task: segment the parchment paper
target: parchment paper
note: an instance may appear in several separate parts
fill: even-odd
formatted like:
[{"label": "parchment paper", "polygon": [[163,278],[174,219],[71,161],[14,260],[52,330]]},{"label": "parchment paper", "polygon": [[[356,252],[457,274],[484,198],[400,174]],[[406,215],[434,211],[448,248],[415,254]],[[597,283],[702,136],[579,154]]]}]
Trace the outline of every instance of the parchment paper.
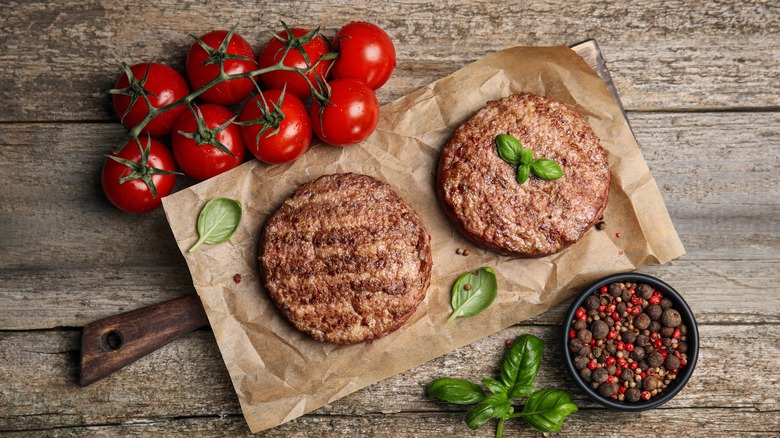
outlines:
[{"label": "parchment paper", "polygon": [[[291,165],[269,166],[253,160],[229,172],[164,198],[164,209],[206,311],[250,429],[255,432],[284,423],[357,390],[487,336],[548,309],[603,275],[632,270],[649,263],[664,263],[685,253],[657,188],[626,121],[602,80],[576,53],[565,47],[535,48],[517,47],[490,55],[395,102],[382,106],[378,130],[364,143],[343,149],[318,144]],[[427,297],[401,330],[374,342],[348,346],[315,342],[289,325],[269,299],[258,276],[258,242],[265,219],[299,185],[324,174],[348,171],[367,174],[386,181],[420,216],[432,239],[433,272]],[[557,255],[530,260],[507,257],[476,248],[458,233],[438,205],[434,187],[434,172],[442,148],[456,127],[487,102],[523,90],[569,102],[588,119],[607,152],[612,176],[608,206],[603,217],[609,227],[605,231],[589,230],[580,241]],[[483,266],[493,266],[498,276],[500,294],[492,306],[479,315],[447,325],[451,286],[461,273]],[[234,198],[243,204],[244,218],[229,243],[203,246],[192,255],[186,252],[197,239],[196,218],[206,201],[219,196]],[[457,248],[469,248],[470,256],[456,255]],[[234,274],[241,274],[241,283],[234,282]]]}]

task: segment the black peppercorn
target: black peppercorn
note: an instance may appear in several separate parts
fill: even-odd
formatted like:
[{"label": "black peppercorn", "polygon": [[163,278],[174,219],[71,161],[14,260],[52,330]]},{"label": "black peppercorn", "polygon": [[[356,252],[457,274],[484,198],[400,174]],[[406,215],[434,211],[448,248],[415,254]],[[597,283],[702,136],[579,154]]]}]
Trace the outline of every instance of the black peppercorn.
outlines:
[{"label": "black peppercorn", "polygon": [[622,293],[623,289],[621,284],[619,283],[613,283],[609,285],[609,289],[608,290],[610,295],[614,297],[620,296]]},{"label": "black peppercorn", "polygon": [[666,308],[661,316],[661,323],[666,327],[676,327],[680,325],[682,321],[681,322],[681,317],[680,313],[676,310],[670,308]]},{"label": "black peppercorn", "polygon": [[641,313],[634,319],[633,323],[634,327],[640,330],[644,330],[648,328],[651,322],[651,318],[645,313]]},{"label": "black peppercorn", "polygon": [[658,367],[663,364],[664,360],[664,358],[662,354],[656,351],[654,351],[648,355],[646,360],[648,365],[648,366],[653,367],[653,368]]}]

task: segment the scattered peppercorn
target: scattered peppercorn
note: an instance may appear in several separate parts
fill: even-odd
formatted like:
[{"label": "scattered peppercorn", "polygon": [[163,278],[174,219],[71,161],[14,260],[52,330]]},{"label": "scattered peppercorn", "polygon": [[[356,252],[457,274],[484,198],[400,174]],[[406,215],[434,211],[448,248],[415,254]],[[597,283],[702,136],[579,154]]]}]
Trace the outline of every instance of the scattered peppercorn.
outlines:
[{"label": "scattered peppercorn", "polygon": [[240,284],[241,280],[241,275],[242,274],[238,273],[233,276],[233,279],[236,284]]},{"label": "scattered peppercorn", "polygon": [[462,255],[465,256],[469,256],[470,254],[470,250],[468,249],[464,249]]},{"label": "scattered peppercorn", "polygon": [[596,229],[598,230],[602,230],[606,228],[606,223],[602,220],[601,220],[596,223]]}]

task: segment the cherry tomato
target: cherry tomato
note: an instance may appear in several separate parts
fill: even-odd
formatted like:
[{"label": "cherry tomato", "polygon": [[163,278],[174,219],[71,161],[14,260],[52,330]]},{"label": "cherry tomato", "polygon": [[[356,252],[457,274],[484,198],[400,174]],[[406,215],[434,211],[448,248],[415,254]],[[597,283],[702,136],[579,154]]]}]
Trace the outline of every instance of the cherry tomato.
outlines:
[{"label": "cherry tomato", "polygon": [[[140,63],[129,68],[134,78],[132,85],[129,81],[127,71],[123,72],[118,79],[112,92],[114,110],[124,126],[131,129],[138,125],[148,113],[148,108],[142,94],[145,93],[154,108],[160,108],[172,103],[188,95],[190,91],[185,79],[175,70],[167,66],[157,63]],[[157,137],[166,135],[170,133],[172,125],[187,107],[179,106],[157,115],[139,132]]]},{"label": "cherry tomato", "polygon": [[[329,45],[319,32],[312,36],[309,30],[298,28],[288,29],[285,25],[285,29],[277,34],[283,41],[273,37],[261,51],[258,62],[260,68],[267,68],[279,62],[285,53],[287,43],[292,46],[284,59],[284,66],[304,69],[311,66],[323,55],[329,52]],[[311,95],[311,89],[306,80],[297,72],[278,70],[261,75],[262,80],[269,89],[282,89],[286,86],[286,91],[304,100]],[[318,76],[324,80],[332,60],[323,60],[307,76],[310,82],[316,86]],[[308,62],[301,52],[305,52]]]},{"label": "cherry tomato", "polygon": [[[223,61],[225,74],[238,74],[250,72],[258,68],[252,48],[248,42],[238,34],[224,30],[210,32],[200,37],[201,41],[212,50],[208,51],[196,41],[191,47],[186,62],[186,72],[191,85],[195,89],[199,89],[219,75],[219,60]],[[239,78],[220,83],[210,88],[199,96],[204,101],[225,106],[236,104],[248,96],[255,87],[249,78]],[[224,59],[226,55],[235,55],[245,57],[248,59]],[[227,46],[222,46],[227,39]]]},{"label": "cherry tomato", "polygon": [[198,118],[190,110],[183,113],[174,125],[172,136],[172,147],[174,156],[178,165],[185,174],[198,180],[205,180],[235,167],[243,161],[245,148],[239,127],[229,121],[235,116],[231,111],[224,107],[212,104],[203,104],[195,107]]},{"label": "cherry tomato", "polygon": [[[312,135],[311,125],[307,111],[301,100],[294,95],[274,89],[263,91],[262,96],[255,95],[245,103],[240,115],[242,125],[241,130],[248,149],[257,159],[270,164],[279,164],[294,161],[306,151],[311,143]],[[274,102],[280,111],[274,108]],[[261,123],[251,123],[257,120]]]},{"label": "cherry tomato", "polygon": [[387,82],[396,65],[396,54],[394,45],[388,35],[379,27],[371,23],[363,22],[351,22],[340,29],[333,40],[336,48],[339,52],[339,56],[334,62],[331,74],[334,79],[350,78],[362,81],[371,89],[376,90]]},{"label": "cherry tomato", "polygon": [[375,93],[363,83],[354,79],[337,79],[329,82],[329,103],[323,106],[321,102],[315,100],[311,106],[310,113],[313,129],[317,136],[326,143],[336,146],[346,146],[361,142],[370,136],[377,126],[379,117],[379,106]]},{"label": "cherry tomato", "polygon": [[173,156],[166,146],[156,140],[149,138],[142,138],[137,141],[133,140],[124,145],[122,149],[110,157],[116,157],[125,163],[117,162],[114,158],[106,157],[102,171],[101,180],[103,189],[110,202],[120,209],[130,213],[142,213],[150,211],[160,206],[163,198],[172,192],[176,177],[176,165]]}]

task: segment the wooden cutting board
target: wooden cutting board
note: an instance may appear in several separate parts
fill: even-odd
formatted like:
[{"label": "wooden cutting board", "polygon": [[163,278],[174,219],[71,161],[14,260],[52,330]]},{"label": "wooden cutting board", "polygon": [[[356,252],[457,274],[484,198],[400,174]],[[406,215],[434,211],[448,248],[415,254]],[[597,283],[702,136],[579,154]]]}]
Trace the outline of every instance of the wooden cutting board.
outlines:
[{"label": "wooden cutting board", "polygon": [[[209,323],[199,297],[193,294],[116,315],[93,322],[84,327],[82,335],[81,356],[80,385],[85,386],[103,378],[189,332],[205,326]],[[599,47],[595,40],[588,40],[570,47],[603,79],[618,105],[625,119],[626,114]]]}]

